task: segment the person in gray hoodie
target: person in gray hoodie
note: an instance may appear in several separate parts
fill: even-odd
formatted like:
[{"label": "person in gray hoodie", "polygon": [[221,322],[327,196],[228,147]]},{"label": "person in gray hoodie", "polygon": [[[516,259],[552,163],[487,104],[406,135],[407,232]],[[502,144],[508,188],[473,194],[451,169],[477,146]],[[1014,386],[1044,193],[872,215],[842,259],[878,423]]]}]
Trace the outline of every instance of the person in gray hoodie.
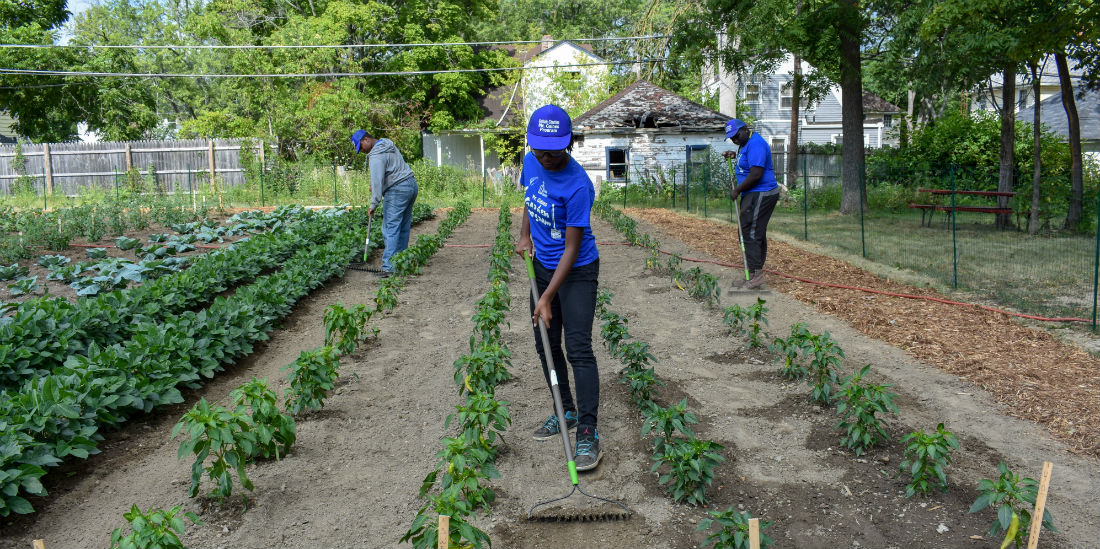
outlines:
[{"label": "person in gray hoodie", "polygon": [[357,153],[363,152],[366,156],[371,180],[371,198],[368,215],[373,216],[380,202],[383,202],[383,221],[382,230],[385,249],[382,258],[382,277],[389,277],[393,271],[391,260],[394,254],[408,248],[411,226],[413,206],[418,194],[418,184],[411,169],[393,142],[384,138],[376,138],[366,131],[359,129],[354,132],[351,139]]}]

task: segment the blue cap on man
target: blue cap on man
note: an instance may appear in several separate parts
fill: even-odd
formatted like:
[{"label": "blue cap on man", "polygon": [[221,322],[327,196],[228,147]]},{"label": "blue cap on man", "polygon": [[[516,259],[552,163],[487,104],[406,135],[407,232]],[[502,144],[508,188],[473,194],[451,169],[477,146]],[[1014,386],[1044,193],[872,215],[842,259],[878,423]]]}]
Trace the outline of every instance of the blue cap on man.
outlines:
[{"label": "blue cap on man", "polygon": [[730,119],[726,124],[725,128],[726,134],[726,138],[731,138],[735,136],[740,129],[748,125],[740,119]]},{"label": "blue cap on man", "polygon": [[362,138],[368,134],[367,130],[359,129],[352,134],[351,139],[357,155],[360,151],[360,143]]},{"label": "blue cap on man", "polygon": [[572,122],[565,110],[556,105],[548,104],[534,111],[529,121],[526,136],[528,144],[532,149],[545,150],[563,150],[569,146],[572,136]]}]

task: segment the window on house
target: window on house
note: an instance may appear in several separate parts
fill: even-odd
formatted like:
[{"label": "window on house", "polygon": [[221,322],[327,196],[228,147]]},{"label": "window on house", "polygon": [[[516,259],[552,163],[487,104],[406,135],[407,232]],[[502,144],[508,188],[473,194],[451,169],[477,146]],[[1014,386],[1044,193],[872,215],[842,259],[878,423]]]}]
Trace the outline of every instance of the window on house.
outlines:
[{"label": "window on house", "polygon": [[773,137],[771,140],[771,146],[773,154],[776,153],[786,153],[787,147],[787,141],[786,137]]},{"label": "window on house", "polygon": [[760,97],[760,84],[755,84],[750,83],[745,85],[745,98],[746,102],[751,103],[759,103]]},{"label": "window on house", "polygon": [[615,148],[609,147],[606,149],[607,161],[607,172],[606,177],[608,181],[625,181],[627,177],[628,159],[629,153],[627,148]]},{"label": "window on house", "polygon": [[1017,94],[1018,98],[1017,104],[1020,109],[1026,108],[1028,104],[1028,90],[1018,90]]},{"label": "window on house", "polygon": [[883,123],[885,127],[890,128],[892,127],[893,123],[893,115],[891,114],[884,114],[883,117]]},{"label": "window on house", "polygon": [[[790,109],[793,102],[793,88],[789,86],[781,88],[780,93],[780,109]],[[800,99],[800,110],[807,110],[808,103],[804,95]]]},{"label": "window on house", "polygon": [[842,134],[832,134],[832,142],[838,145],[842,145],[843,143],[843,138]]}]

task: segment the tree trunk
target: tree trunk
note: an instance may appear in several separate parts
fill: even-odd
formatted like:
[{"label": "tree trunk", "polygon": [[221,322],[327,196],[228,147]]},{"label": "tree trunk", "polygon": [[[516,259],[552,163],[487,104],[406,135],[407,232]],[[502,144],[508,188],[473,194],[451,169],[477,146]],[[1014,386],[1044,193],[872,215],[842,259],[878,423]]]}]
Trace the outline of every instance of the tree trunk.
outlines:
[{"label": "tree trunk", "polygon": [[[1014,185],[1014,158],[1016,94],[1016,62],[1009,61],[1003,73],[1002,92],[1000,157],[998,192],[1012,192]],[[996,228],[1001,229],[1009,228],[1010,223],[1010,215],[998,213],[996,217]],[[1006,208],[1008,204],[1008,198],[1004,196],[997,196],[997,204],[999,208]]]},{"label": "tree trunk", "polygon": [[786,171],[788,175],[787,179],[789,188],[793,189],[797,187],[798,167],[799,120],[800,112],[800,100],[802,84],[801,59],[799,55],[793,55],[794,67],[794,76],[792,84],[792,100],[789,137],[787,143],[787,164]]},{"label": "tree trunk", "polygon": [[849,12],[839,27],[841,63],[842,119],[842,185],[841,214],[859,214],[862,202],[862,177],[864,166],[863,120],[861,60],[861,21],[856,5],[847,1],[842,4]]},{"label": "tree trunk", "polygon": [[1068,118],[1068,126],[1071,157],[1071,193],[1066,221],[1064,225],[1065,229],[1072,230],[1076,229],[1081,220],[1083,203],[1083,172],[1080,127],[1080,123],[1065,53],[1061,52],[1055,55],[1061,87],[1062,102]]},{"label": "tree trunk", "polygon": [[1041,89],[1041,78],[1037,63],[1032,60],[1029,64],[1032,76],[1032,83],[1035,99],[1033,123],[1033,138],[1034,142],[1031,208],[1028,226],[1028,232],[1032,235],[1036,234],[1039,228],[1040,191],[1041,175],[1041,131],[1040,127],[1041,117],[1041,106],[1039,101]]}]

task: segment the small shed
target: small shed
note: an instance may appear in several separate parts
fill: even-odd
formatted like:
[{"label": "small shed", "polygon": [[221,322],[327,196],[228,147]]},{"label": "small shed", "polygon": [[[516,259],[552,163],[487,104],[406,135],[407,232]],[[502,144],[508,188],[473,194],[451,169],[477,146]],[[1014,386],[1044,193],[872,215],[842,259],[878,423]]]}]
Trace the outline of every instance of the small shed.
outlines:
[{"label": "small shed", "polygon": [[642,79],[574,119],[573,126],[577,138],[572,155],[584,168],[598,188],[604,182],[620,185],[633,180],[674,176],[677,180],[702,174],[709,155],[736,148],[732,142],[725,140],[726,116]]}]

